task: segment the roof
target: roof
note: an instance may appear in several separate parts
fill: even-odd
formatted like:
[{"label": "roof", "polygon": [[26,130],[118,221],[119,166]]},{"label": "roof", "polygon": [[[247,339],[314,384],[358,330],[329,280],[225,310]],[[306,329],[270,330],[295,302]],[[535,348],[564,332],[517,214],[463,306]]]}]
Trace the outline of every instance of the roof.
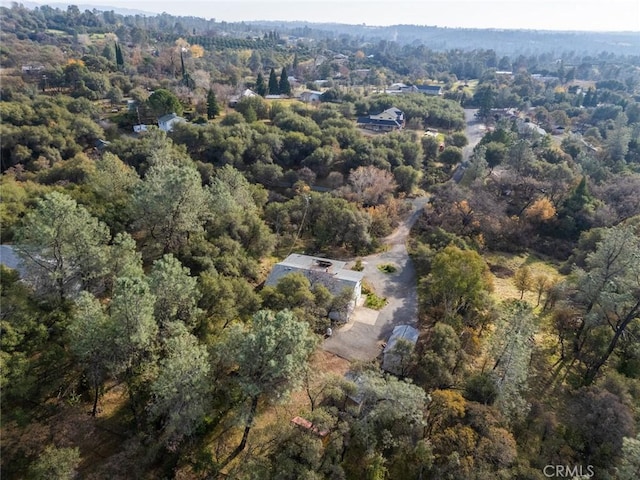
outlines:
[{"label": "roof", "polygon": [[24,274],[25,270],[24,264],[22,260],[16,253],[12,245],[0,245],[0,263],[6,267],[16,270],[22,275]]},{"label": "roof", "polygon": [[310,421],[299,416],[295,416],[291,421],[292,423],[305,429],[312,432],[320,437],[324,437],[328,435],[329,431],[327,430],[320,430]]},{"label": "roof", "polygon": [[440,93],[442,90],[442,86],[438,85],[417,85],[416,87],[418,91],[423,92],[436,93]]},{"label": "roof", "polygon": [[342,261],[299,254],[291,254],[284,260],[276,264],[273,268],[265,282],[265,286],[274,286],[285,276],[292,273],[302,273],[312,281],[318,281],[324,284],[332,293],[337,294],[346,288],[353,290],[364,277],[364,273],[346,269],[346,262]]},{"label": "roof", "polygon": [[403,360],[398,354],[394,352],[394,348],[399,340],[403,339],[408,341],[413,345],[415,345],[418,339],[419,331],[415,328],[409,325],[397,325],[394,329],[383,351],[384,356],[383,359],[382,368],[387,371],[396,374],[403,374],[401,364]]},{"label": "roof", "polygon": [[179,117],[176,113],[171,113],[162,116],[158,118],[158,123],[165,123],[172,120],[173,119],[180,119],[183,117]]},{"label": "roof", "polygon": [[394,327],[393,331],[388,341],[384,350],[384,353],[388,353],[393,349],[398,340],[403,339],[407,340],[414,344],[417,343],[419,332],[417,329],[409,325],[399,325]]}]

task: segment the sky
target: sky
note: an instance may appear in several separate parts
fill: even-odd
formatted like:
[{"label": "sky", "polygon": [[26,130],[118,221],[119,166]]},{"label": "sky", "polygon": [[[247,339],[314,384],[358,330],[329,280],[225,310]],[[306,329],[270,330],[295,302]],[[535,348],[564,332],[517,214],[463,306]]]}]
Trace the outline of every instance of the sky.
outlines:
[{"label": "sky", "polygon": [[151,12],[214,18],[218,21],[283,20],[301,20],[315,23],[326,22],[380,26],[399,24],[411,24],[447,27],[516,29],[600,31],[640,31],[640,0],[421,0],[261,0],[189,0],[185,1],[167,0],[84,0],[76,1],[54,0],[31,0],[36,4],[61,3],[122,7]]}]

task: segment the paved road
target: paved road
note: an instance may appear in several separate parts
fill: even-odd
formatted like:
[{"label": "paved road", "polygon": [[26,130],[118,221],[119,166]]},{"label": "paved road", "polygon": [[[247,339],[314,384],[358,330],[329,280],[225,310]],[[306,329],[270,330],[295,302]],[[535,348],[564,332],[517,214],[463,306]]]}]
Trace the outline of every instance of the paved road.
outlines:
[{"label": "paved road", "polygon": [[[381,344],[387,340],[394,326],[401,324],[417,325],[418,305],[415,270],[406,248],[406,242],[411,228],[420,215],[429,197],[421,197],[411,201],[413,208],[405,221],[383,242],[390,247],[387,251],[362,258],[364,266],[365,279],[373,288],[376,294],[387,298],[388,304],[377,314],[368,309],[361,307],[354,312],[354,319],[344,326],[335,330],[333,336],[324,341],[323,349],[346,359],[368,361],[375,359],[381,353]],[[390,262],[398,267],[397,273],[384,274],[376,267]]]},{"label": "paved road", "polygon": [[469,141],[468,145],[463,148],[463,157],[466,162],[472,155],[474,149],[486,132],[486,127],[482,122],[478,121],[476,117],[477,109],[465,109],[464,111],[466,124],[465,133]]}]

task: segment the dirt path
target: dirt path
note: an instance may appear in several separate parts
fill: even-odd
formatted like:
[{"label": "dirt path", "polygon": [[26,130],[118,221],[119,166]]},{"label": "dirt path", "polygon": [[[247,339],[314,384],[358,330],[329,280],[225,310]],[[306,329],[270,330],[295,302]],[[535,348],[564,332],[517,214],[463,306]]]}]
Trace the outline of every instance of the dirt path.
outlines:
[{"label": "dirt path", "polygon": [[[358,360],[369,361],[375,359],[381,352],[380,344],[387,340],[394,326],[401,324],[416,325],[418,306],[415,269],[407,253],[406,244],[411,228],[420,215],[429,197],[421,197],[411,201],[413,208],[411,212],[395,231],[383,241],[389,247],[387,251],[369,256],[363,258],[365,279],[373,288],[376,294],[387,298],[388,304],[378,313],[362,307],[357,308],[350,322],[334,332],[334,336],[324,341],[323,349],[350,360]],[[390,274],[381,273],[377,266],[390,263],[397,267],[397,272]]]}]

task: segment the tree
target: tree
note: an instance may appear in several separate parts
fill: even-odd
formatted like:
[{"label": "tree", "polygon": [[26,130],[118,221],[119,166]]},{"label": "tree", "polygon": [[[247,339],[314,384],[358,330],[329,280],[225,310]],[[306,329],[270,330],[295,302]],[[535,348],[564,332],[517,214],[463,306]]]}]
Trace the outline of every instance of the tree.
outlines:
[{"label": "tree", "polygon": [[112,352],[113,331],[114,327],[99,301],[89,293],[82,292],[76,304],[76,309],[68,328],[71,349],[81,362],[93,391],[93,399],[92,416],[96,417],[101,386],[109,369]]},{"label": "tree", "polygon": [[622,451],[620,456],[619,465],[617,469],[617,478],[620,480],[636,480],[640,475],[640,433],[635,438],[627,437],[623,438]]},{"label": "tree", "polygon": [[16,248],[19,255],[24,259],[27,270],[27,279],[41,292],[45,294],[53,293],[60,301],[76,291],[84,289],[99,289],[101,280],[106,273],[109,232],[107,226],[91,216],[87,210],[63,193],[51,192],[37,202],[35,209],[27,214],[16,233]]},{"label": "tree", "polygon": [[511,301],[502,305],[502,311],[492,338],[490,350],[494,360],[494,364],[491,372],[497,389],[497,405],[510,420],[524,419],[529,407],[523,395],[528,377],[532,345],[531,338],[536,331],[535,320],[530,306],[526,302],[518,301]]},{"label": "tree", "polygon": [[257,410],[259,400],[275,401],[287,396],[291,389],[300,384],[309,357],[315,348],[316,340],[306,324],[297,320],[290,311],[274,312],[263,310],[254,315],[249,328],[235,323],[229,330],[223,348],[224,359],[233,363],[228,366],[235,371],[234,377],[250,406],[242,438],[238,446],[223,464],[226,465],[244,450]]},{"label": "tree", "polygon": [[210,195],[202,186],[201,178],[197,170],[190,166],[163,163],[152,166],[143,180],[137,187],[134,194],[133,205],[137,220],[136,224],[147,239],[147,246],[164,254],[175,251],[187,241],[189,235],[202,231],[205,219],[208,214]]},{"label": "tree", "polygon": [[261,96],[264,97],[267,93],[268,89],[263,76],[261,72],[257,74],[256,85],[256,93]]},{"label": "tree", "polygon": [[[590,385],[623,338],[626,330],[640,316],[640,278],[637,274],[640,270],[640,239],[634,227],[629,225],[620,225],[604,231],[601,241],[597,243],[595,251],[587,255],[584,269],[578,269],[576,273],[576,286],[579,299],[583,307],[584,318],[576,333],[574,348],[578,356],[585,364],[587,368],[584,377],[585,384]],[[605,345],[603,349],[594,348],[592,352],[589,346],[596,346],[591,342],[597,340],[601,333],[605,334]]]},{"label": "tree", "polygon": [[214,89],[209,89],[207,96],[207,118],[212,119],[216,118],[220,113],[220,107],[217,101]]},{"label": "tree", "polygon": [[463,158],[462,151],[459,147],[449,146],[442,151],[438,157],[439,161],[443,163],[452,167],[460,163]]},{"label": "tree", "polygon": [[147,100],[147,104],[151,111],[156,117],[160,117],[166,114],[174,113],[178,115],[181,115],[183,111],[183,106],[177,97],[171,92],[165,89],[157,89],[151,94]]},{"label": "tree", "polygon": [[36,462],[31,466],[29,478],[36,480],[72,480],[77,478],[77,470],[81,459],[78,447],[70,448],[57,448],[50,444],[41,454]]},{"label": "tree", "polygon": [[482,84],[477,87],[473,97],[474,103],[479,107],[478,116],[485,119],[489,117],[493,107],[497,98],[497,93],[494,87],[488,84]]},{"label": "tree", "polygon": [[417,188],[422,177],[422,172],[408,165],[403,165],[394,169],[393,172],[394,177],[400,191],[408,193],[413,193],[416,188]]},{"label": "tree", "polygon": [[152,352],[158,333],[158,327],[153,316],[155,297],[151,294],[148,284],[143,277],[121,277],[116,280],[109,311],[113,327],[112,371],[120,380],[125,382],[129,395],[130,407],[135,419],[139,424],[140,402],[140,391],[143,383],[138,380],[144,377],[147,370],[153,369],[155,362]]},{"label": "tree", "polygon": [[579,452],[586,463],[604,469],[610,469],[622,450],[624,438],[632,436],[634,429],[634,421],[632,411],[619,396],[603,388],[595,386],[584,387],[575,393],[574,397],[568,405],[569,415],[567,440],[569,444]]},{"label": "tree", "polygon": [[197,306],[200,297],[200,293],[197,287],[197,279],[189,275],[189,270],[183,266],[178,259],[169,254],[154,262],[149,278],[149,284],[152,292],[155,297],[154,316],[160,327],[166,329],[170,328],[171,323],[180,322],[190,330],[196,326],[200,312]]},{"label": "tree", "polygon": [[534,278],[532,273],[528,266],[526,265],[519,268],[516,272],[514,276],[514,283],[516,287],[520,293],[520,300],[522,300],[525,292],[533,289],[534,285]]},{"label": "tree", "polygon": [[417,353],[416,368],[416,381],[427,389],[434,388],[451,388],[454,384],[454,371],[459,368],[462,358],[461,346],[459,337],[452,326],[439,322],[434,325],[429,333],[428,340],[418,355]]},{"label": "tree", "polygon": [[163,345],[166,355],[159,363],[158,376],[150,386],[151,402],[149,409],[152,418],[161,418],[163,425],[163,441],[169,445],[174,445],[184,437],[192,434],[198,425],[202,421],[207,410],[211,385],[209,356],[205,346],[199,344],[197,339],[182,326],[174,326],[172,335]]},{"label": "tree", "polygon": [[290,96],[292,91],[287,72],[285,67],[283,67],[281,72],[279,86],[279,94],[283,95]]},{"label": "tree", "polygon": [[489,270],[481,256],[473,250],[463,250],[451,244],[435,255],[432,263],[430,276],[420,282],[427,288],[431,306],[442,309],[445,318],[464,313],[469,310],[480,307],[484,301],[486,295],[492,288]]},{"label": "tree", "polygon": [[121,70],[124,68],[124,59],[120,45],[120,44],[116,42],[115,45],[115,54],[116,64],[118,69]]},{"label": "tree", "polygon": [[364,206],[373,206],[384,202],[387,196],[391,195],[397,186],[392,173],[386,170],[383,170],[370,165],[359,167],[351,172],[349,176],[349,192],[352,197]]},{"label": "tree", "polygon": [[270,70],[270,74],[268,84],[268,94],[273,95],[278,95],[279,93],[280,88],[279,87],[279,83],[274,69],[273,68]]}]

